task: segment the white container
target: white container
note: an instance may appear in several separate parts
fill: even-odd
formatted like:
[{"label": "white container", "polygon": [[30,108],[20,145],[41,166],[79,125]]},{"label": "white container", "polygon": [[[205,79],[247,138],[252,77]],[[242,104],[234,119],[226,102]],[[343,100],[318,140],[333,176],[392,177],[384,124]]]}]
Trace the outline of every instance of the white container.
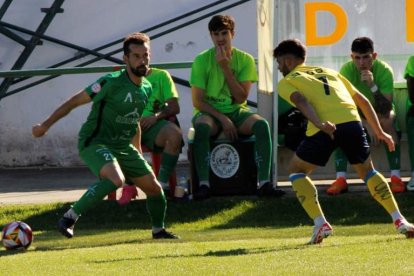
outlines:
[{"label": "white container", "polygon": [[189,128],[187,137],[188,139],[188,141],[190,141],[194,140],[195,133],[195,129],[192,127],[190,128]]}]

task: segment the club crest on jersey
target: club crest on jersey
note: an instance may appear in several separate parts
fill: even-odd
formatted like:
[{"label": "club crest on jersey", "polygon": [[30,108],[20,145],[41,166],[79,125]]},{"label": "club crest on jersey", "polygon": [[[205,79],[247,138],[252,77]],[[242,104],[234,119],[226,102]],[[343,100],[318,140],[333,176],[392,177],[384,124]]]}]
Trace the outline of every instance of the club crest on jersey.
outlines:
[{"label": "club crest on jersey", "polygon": [[101,85],[98,83],[94,83],[91,87],[92,92],[97,93],[101,91]]}]

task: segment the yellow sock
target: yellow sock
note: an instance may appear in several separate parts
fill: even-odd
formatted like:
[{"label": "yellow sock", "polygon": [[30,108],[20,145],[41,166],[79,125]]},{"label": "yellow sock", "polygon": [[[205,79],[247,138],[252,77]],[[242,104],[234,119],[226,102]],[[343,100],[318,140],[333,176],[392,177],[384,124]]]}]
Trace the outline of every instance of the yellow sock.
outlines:
[{"label": "yellow sock", "polygon": [[382,205],[390,215],[394,212],[399,210],[397,204],[389,187],[388,183],[381,173],[374,170],[367,174],[365,181],[367,184],[369,190],[374,199]]},{"label": "yellow sock", "polygon": [[320,216],[324,217],[322,210],[318,201],[317,189],[316,188],[309,177],[304,174],[300,173],[301,174],[290,174],[289,178],[292,184],[293,190],[294,190],[299,201],[309,216],[310,218],[314,219]]}]

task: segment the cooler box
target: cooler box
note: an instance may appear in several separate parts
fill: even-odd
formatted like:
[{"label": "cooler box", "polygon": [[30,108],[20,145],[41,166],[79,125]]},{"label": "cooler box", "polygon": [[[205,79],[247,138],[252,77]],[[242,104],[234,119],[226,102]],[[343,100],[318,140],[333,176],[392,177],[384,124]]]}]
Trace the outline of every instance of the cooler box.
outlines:
[{"label": "cooler box", "polygon": [[[255,162],[254,147],[255,137],[253,137],[233,141],[218,139],[210,142],[210,168],[209,177],[211,192],[212,195],[251,195],[256,194],[257,184],[257,168]],[[188,150],[188,158],[190,165],[191,174],[190,185],[190,193],[193,194],[197,192],[199,187],[199,181],[195,165],[193,153],[193,141],[189,141]]]}]

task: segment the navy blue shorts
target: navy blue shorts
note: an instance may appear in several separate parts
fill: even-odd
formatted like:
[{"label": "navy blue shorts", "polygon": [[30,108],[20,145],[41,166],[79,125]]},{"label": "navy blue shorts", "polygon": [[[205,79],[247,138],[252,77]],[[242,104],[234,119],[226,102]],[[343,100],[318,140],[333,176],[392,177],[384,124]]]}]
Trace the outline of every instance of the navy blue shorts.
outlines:
[{"label": "navy blue shorts", "polygon": [[327,134],[321,131],[310,137],[306,136],[300,145],[296,152],[296,154],[300,159],[318,166],[325,166],[334,150],[338,147],[342,149],[350,164],[363,164],[370,154],[370,150],[366,134],[362,126],[361,122],[355,121],[336,125],[336,130],[334,133],[334,140]]}]

